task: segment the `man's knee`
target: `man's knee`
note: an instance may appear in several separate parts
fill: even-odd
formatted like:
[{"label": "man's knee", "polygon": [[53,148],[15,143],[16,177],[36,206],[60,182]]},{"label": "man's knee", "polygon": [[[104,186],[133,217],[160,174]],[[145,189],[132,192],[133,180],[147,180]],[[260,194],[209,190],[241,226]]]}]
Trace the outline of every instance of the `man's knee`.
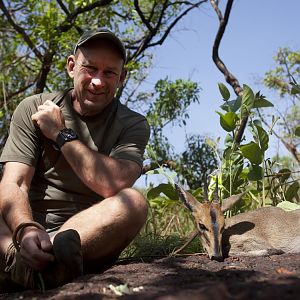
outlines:
[{"label": "man's knee", "polygon": [[148,205],[145,198],[142,193],[132,188],[126,188],[121,191],[118,195],[120,196],[122,203],[127,207],[126,212],[130,218],[135,218],[131,220],[134,220],[140,223],[144,224],[147,218],[148,212]]},{"label": "man's knee", "polygon": [[120,193],[121,196],[125,198],[125,201],[127,201],[128,205],[139,213],[141,213],[146,219],[148,212],[148,205],[145,198],[143,194],[136,190],[132,188],[126,188],[128,189],[123,189]]}]

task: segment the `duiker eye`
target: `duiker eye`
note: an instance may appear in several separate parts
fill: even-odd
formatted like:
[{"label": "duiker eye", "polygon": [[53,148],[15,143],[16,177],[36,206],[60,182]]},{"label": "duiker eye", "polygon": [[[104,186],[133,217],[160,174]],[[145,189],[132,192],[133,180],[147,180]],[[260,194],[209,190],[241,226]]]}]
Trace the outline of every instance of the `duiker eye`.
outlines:
[{"label": "duiker eye", "polygon": [[200,223],[198,223],[198,225],[199,229],[203,231],[207,231],[208,230],[204,224]]}]

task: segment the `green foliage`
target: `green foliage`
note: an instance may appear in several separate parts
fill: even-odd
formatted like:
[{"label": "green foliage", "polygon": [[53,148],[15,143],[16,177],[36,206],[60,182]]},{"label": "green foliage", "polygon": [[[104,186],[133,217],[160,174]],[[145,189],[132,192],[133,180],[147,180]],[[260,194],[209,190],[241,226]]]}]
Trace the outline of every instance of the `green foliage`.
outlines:
[{"label": "green foliage", "polygon": [[[175,204],[178,199],[178,196],[172,185],[162,183],[155,187],[150,189],[147,194],[147,199],[153,201],[153,205],[154,204],[158,201],[161,202],[161,199],[158,198],[162,192],[167,198],[176,200],[175,202]],[[172,202],[171,200],[171,204],[174,204],[173,200]]]},{"label": "green foliage", "polygon": [[[182,209],[182,205],[178,198],[171,183],[167,185],[171,186],[167,189],[173,189],[173,193],[176,198],[170,198],[164,195],[160,195],[152,199],[148,199],[150,208],[149,218],[146,224],[145,229],[145,233],[152,233],[158,236],[166,236],[176,234],[184,237],[187,233],[191,232],[194,227],[193,222],[189,213],[184,209]],[[147,198],[152,192],[152,188],[148,191]]]},{"label": "green foliage", "polygon": [[[265,152],[268,148],[268,144],[269,140],[267,132],[264,130],[260,121],[254,118],[253,110],[258,107],[268,107],[273,105],[259,93],[255,94],[249,86],[244,85],[242,95],[233,100],[225,100],[226,104],[219,107],[227,113],[223,114],[219,112],[220,118],[220,125],[228,134],[225,140],[225,148],[223,154],[223,159],[220,166],[219,175],[221,179],[223,191],[225,196],[240,192],[247,184],[250,181],[262,182],[263,179],[262,164],[264,160]],[[253,140],[246,142],[244,137],[241,144],[236,144],[235,137],[243,118],[249,118],[248,125],[249,131],[252,135]],[[224,97],[221,91],[221,95]]]},{"label": "green foliage", "polygon": [[[280,118],[277,124],[278,135],[289,145],[293,145],[298,153],[299,151],[298,146],[300,142],[299,136],[300,110],[299,102],[300,98],[300,87],[298,83],[300,79],[300,51],[293,51],[288,48],[280,48],[274,58],[276,64],[275,68],[267,72],[266,73],[263,82],[267,87],[278,92],[281,97],[285,99],[287,110],[280,109]],[[282,105],[283,99],[278,103],[280,108]],[[278,110],[274,113],[278,114]]]},{"label": "green foliage", "polygon": [[186,121],[189,117],[187,110],[191,103],[199,103],[199,97],[198,99],[199,89],[197,83],[188,80],[178,79],[173,82],[166,78],[157,82],[154,88],[156,90],[152,96],[154,99],[151,105],[147,114],[147,118],[151,126],[154,127],[157,131],[168,124],[183,126],[186,124]]},{"label": "green foliage", "polygon": [[298,201],[296,202],[300,202],[300,201],[298,193],[300,186],[299,182],[295,181],[297,182],[294,182],[290,185],[288,187],[285,193],[285,197],[286,201],[293,201],[293,197],[294,198]]},{"label": "green foliage", "polygon": [[[300,189],[297,181],[288,182],[288,178],[292,179],[290,168],[279,172],[279,182],[267,180],[275,173],[274,163],[265,157],[265,153],[269,147],[269,133],[264,129],[261,120],[256,118],[255,109],[260,108],[273,107],[273,104],[269,101],[259,92],[255,94],[249,86],[243,84],[243,90],[242,95],[234,100],[227,99],[220,107],[227,113],[223,114],[219,112],[220,118],[220,125],[228,134],[225,140],[225,148],[223,154],[223,159],[219,168],[219,177],[224,196],[228,196],[247,189],[253,200],[260,205],[265,205],[269,203],[275,205],[284,200],[291,201],[299,201],[299,193]],[[243,136],[241,144],[237,144],[234,138],[244,117],[249,118],[246,129],[252,136],[247,135],[247,139],[251,140],[246,142],[246,135]],[[221,90],[219,85],[221,95],[224,99],[224,86]],[[256,183],[256,187],[254,190],[254,183]],[[295,130],[295,135],[299,131]]]},{"label": "green foliage", "polygon": [[144,258],[148,256],[163,256],[171,254],[175,249],[180,247],[183,241],[181,237],[177,235],[159,236],[152,233],[147,234],[143,232],[138,235],[130,245],[122,254],[120,258],[135,257],[140,257]]},{"label": "green foliage", "polygon": [[282,97],[290,94],[292,88],[293,93],[297,91],[297,86],[289,85],[293,77],[297,81],[299,81],[300,69],[299,70],[300,62],[300,51],[293,51],[288,48],[280,48],[274,58],[277,65],[273,70],[266,72],[263,82],[269,88],[279,92]]},{"label": "green foliage", "polygon": [[147,119],[152,129],[152,135],[149,143],[155,151],[156,160],[161,161],[166,161],[171,160],[174,155],[172,152],[172,147],[164,134],[164,128],[168,125],[186,126],[186,121],[189,117],[188,108],[192,103],[199,103],[199,89],[198,84],[189,80],[185,80],[179,79],[171,82],[168,78],[158,81],[154,88],[155,90],[151,97],[153,101],[150,105],[147,115]]},{"label": "green foliage", "polygon": [[279,159],[275,157],[273,161],[269,159],[265,161],[265,179],[267,183],[266,190],[269,195],[271,200],[271,204],[275,206],[284,201],[288,201],[296,203],[299,203],[300,197],[299,177],[297,172],[292,172],[291,169],[293,168],[291,164],[291,160],[286,158],[281,158]]},{"label": "green foliage", "polygon": [[198,135],[190,135],[186,137],[185,151],[180,154],[178,158],[179,163],[176,169],[177,173],[183,178],[182,183],[186,182],[190,188],[190,189],[195,190],[200,187],[203,187],[203,183],[205,182],[207,174],[211,174],[218,166],[218,150],[214,146],[212,140],[206,137]]}]

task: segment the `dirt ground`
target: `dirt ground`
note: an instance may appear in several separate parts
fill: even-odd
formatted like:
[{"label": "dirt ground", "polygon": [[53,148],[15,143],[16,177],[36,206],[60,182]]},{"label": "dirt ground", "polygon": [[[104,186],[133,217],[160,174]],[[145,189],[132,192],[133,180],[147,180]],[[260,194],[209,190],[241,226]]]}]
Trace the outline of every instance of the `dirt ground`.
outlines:
[{"label": "dirt ground", "polygon": [[53,299],[57,300],[70,299],[84,299],[88,300],[109,299],[149,299],[168,300],[183,299],[196,300],[251,299],[281,299],[300,299],[300,254],[287,254],[265,257],[251,257],[227,258],[224,262],[210,261],[206,255],[198,254],[199,255],[158,258],[141,261],[126,261],[120,262],[102,274],[83,276],[57,289],[49,290],[44,293],[32,291],[28,291],[21,293],[1,294],[0,299],[20,299],[24,300]]}]

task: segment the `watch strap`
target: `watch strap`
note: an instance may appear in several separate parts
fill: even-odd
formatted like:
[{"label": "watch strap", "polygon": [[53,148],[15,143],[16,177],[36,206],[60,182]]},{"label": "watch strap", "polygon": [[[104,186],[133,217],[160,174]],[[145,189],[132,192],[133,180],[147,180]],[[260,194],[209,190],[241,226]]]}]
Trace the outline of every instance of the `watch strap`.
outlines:
[{"label": "watch strap", "polygon": [[61,130],[60,130],[57,136],[56,140],[56,144],[59,149],[67,142],[72,141],[78,139],[78,138],[77,134],[71,129],[69,128],[65,128]]}]

